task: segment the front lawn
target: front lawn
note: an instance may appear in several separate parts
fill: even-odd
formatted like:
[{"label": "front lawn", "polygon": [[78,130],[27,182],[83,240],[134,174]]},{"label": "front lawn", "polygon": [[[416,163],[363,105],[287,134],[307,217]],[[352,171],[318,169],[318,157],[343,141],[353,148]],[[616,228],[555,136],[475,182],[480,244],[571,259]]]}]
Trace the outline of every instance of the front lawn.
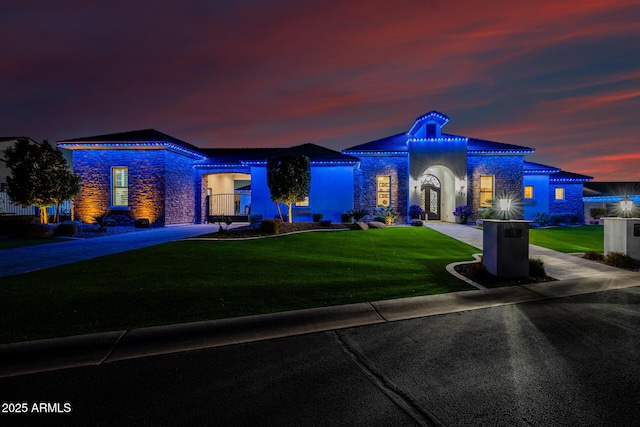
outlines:
[{"label": "front lawn", "polygon": [[181,241],[123,253],[30,273],[0,279],[0,342],[11,342],[104,331],[223,318],[307,308],[474,289],[446,272],[445,265],[455,261],[471,260],[477,249],[429,229],[420,227],[392,227],[378,230],[307,233],[266,239],[239,241]]},{"label": "front lawn", "polygon": [[584,225],[586,226],[542,228],[542,229],[530,229],[530,243],[565,253],[582,252],[586,252],[593,251],[602,253],[604,250],[604,227],[596,225]]}]

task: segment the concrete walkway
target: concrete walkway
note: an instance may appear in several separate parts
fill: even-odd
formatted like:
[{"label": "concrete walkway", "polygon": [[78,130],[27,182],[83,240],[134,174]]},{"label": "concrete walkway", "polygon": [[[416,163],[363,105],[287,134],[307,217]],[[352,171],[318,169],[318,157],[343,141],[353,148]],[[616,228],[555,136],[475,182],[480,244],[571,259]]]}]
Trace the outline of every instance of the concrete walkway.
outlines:
[{"label": "concrete walkway", "polygon": [[208,224],[200,224],[157,228],[120,234],[84,239],[75,239],[63,242],[24,247],[0,251],[0,277],[4,277],[52,267],[112,254],[179,240],[186,238],[218,231],[218,225]]},{"label": "concrete walkway", "polygon": [[[563,254],[531,245],[530,254],[543,260],[548,274],[560,280],[553,282],[372,302],[218,320],[127,330],[114,331],[87,335],[0,345],[0,378],[74,367],[95,365],[148,356],[215,347],[318,332],[498,306],[640,286],[640,274],[605,266],[570,255]],[[35,269],[59,264],[62,258],[70,262],[194,236],[217,230],[217,225],[196,225],[152,230],[145,232],[86,240],[85,246],[72,242],[48,245],[20,250],[2,252],[0,268],[10,268],[14,261],[18,266],[11,271]],[[482,245],[482,232],[472,227],[443,223],[430,223],[429,227],[480,249]],[[41,262],[36,266],[23,259],[11,259],[19,253],[26,258],[33,259],[48,256],[53,258]],[[50,252],[53,245],[59,246],[60,250]]]},{"label": "concrete walkway", "polygon": [[[558,280],[566,280],[584,278],[605,277],[614,274],[620,274],[621,270],[607,265],[581,258],[577,256],[558,252],[553,250],[534,245],[529,245],[529,254],[530,258],[538,258],[543,261],[545,270],[548,276],[552,277]],[[477,248],[482,252],[483,242],[483,231],[471,226],[465,226],[459,224],[432,222],[427,224],[427,227]]]}]

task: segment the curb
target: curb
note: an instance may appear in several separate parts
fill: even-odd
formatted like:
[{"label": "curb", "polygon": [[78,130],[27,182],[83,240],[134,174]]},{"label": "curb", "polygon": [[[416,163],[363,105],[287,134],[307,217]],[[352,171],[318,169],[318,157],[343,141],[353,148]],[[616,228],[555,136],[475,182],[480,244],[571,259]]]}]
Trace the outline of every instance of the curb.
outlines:
[{"label": "curb", "polygon": [[443,294],[301,310],[271,314],[135,329],[0,345],[0,378],[85,366],[91,366],[144,357],[217,347],[374,324],[508,305],[579,295],[640,286],[640,273],[621,273],[613,276],[585,278],[499,288],[466,291]]}]

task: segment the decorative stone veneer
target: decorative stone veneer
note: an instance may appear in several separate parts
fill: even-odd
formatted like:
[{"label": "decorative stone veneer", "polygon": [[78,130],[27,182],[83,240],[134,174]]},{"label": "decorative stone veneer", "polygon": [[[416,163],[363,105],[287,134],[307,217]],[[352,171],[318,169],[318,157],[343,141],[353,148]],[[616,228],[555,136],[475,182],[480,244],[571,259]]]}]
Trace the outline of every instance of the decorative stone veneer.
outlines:
[{"label": "decorative stone veneer", "polygon": [[195,194],[193,190],[194,184],[193,159],[176,153],[165,150],[165,225],[176,224],[194,223],[195,219]]},{"label": "decorative stone veneer", "polygon": [[[494,194],[496,198],[505,192],[509,195],[517,197],[522,201],[523,193],[523,156],[495,155],[477,155],[469,154],[467,160],[467,167],[468,191],[467,196],[468,204],[475,213],[479,210],[480,187],[480,176],[494,175]],[[522,219],[522,211],[520,213],[515,219]]]},{"label": "decorative stone veneer", "polygon": [[355,170],[354,179],[354,208],[359,209],[365,209],[369,214],[364,220],[371,220],[374,215],[374,210],[377,206],[377,184],[376,180],[377,176],[391,176],[391,205],[398,214],[398,221],[402,222],[406,221],[406,214],[408,207],[408,189],[409,183],[408,162],[407,155],[393,156],[388,155],[384,156],[361,156],[360,166]]},{"label": "decorative stone veneer", "polygon": [[[73,155],[74,171],[81,175],[81,190],[74,202],[75,217],[79,220],[90,223],[96,215],[110,212],[120,224],[132,224],[135,219],[148,218],[152,226],[194,222],[194,204],[192,162],[190,158],[164,150],[150,150],[106,149],[104,150],[74,150]],[[113,167],[128,167],[129,203],[128,209],[111,207],[111,176]]]},{"label": "decorative stone veneer", "polygon": [[[584,222],[584,204],[582,199],[583,195],[583,183],[550,183],[549,188],[549,214],[567,214],[578,215],[580,222]],[[560,187],[564,188],[565,196],[564,200],[555,200],[555,189]]]}]

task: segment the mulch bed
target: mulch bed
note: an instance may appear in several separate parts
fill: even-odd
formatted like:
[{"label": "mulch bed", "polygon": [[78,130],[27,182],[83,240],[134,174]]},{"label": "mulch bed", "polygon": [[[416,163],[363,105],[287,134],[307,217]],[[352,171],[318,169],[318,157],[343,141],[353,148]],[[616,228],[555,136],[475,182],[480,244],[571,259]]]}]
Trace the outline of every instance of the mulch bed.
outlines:
[{"label": "mulch bed", "polygon": [[[257,224],[235,228],[221,232],[216,232],[198,236],[200,238],[238,239],[268,236],[274,236],[274,234],[261,231],[258,224]],[[349,229],[350,224],[342,223],[330,224],[326,224],[303,222],[298,222],[296,223],[279,223],[279,231],[278,235],[297,232],[317,230],[340,230]]]},{"label": "mulch bed", "polygon": [[543,277],[511,278],[500,278],[489,273],[481,268],[481,262],[476,263],[462,264],[454,267],[454,270],[462,275],[487,288],[495,288],[509,286],[513,286],[554,281],[557,279],[547,276]]}]

